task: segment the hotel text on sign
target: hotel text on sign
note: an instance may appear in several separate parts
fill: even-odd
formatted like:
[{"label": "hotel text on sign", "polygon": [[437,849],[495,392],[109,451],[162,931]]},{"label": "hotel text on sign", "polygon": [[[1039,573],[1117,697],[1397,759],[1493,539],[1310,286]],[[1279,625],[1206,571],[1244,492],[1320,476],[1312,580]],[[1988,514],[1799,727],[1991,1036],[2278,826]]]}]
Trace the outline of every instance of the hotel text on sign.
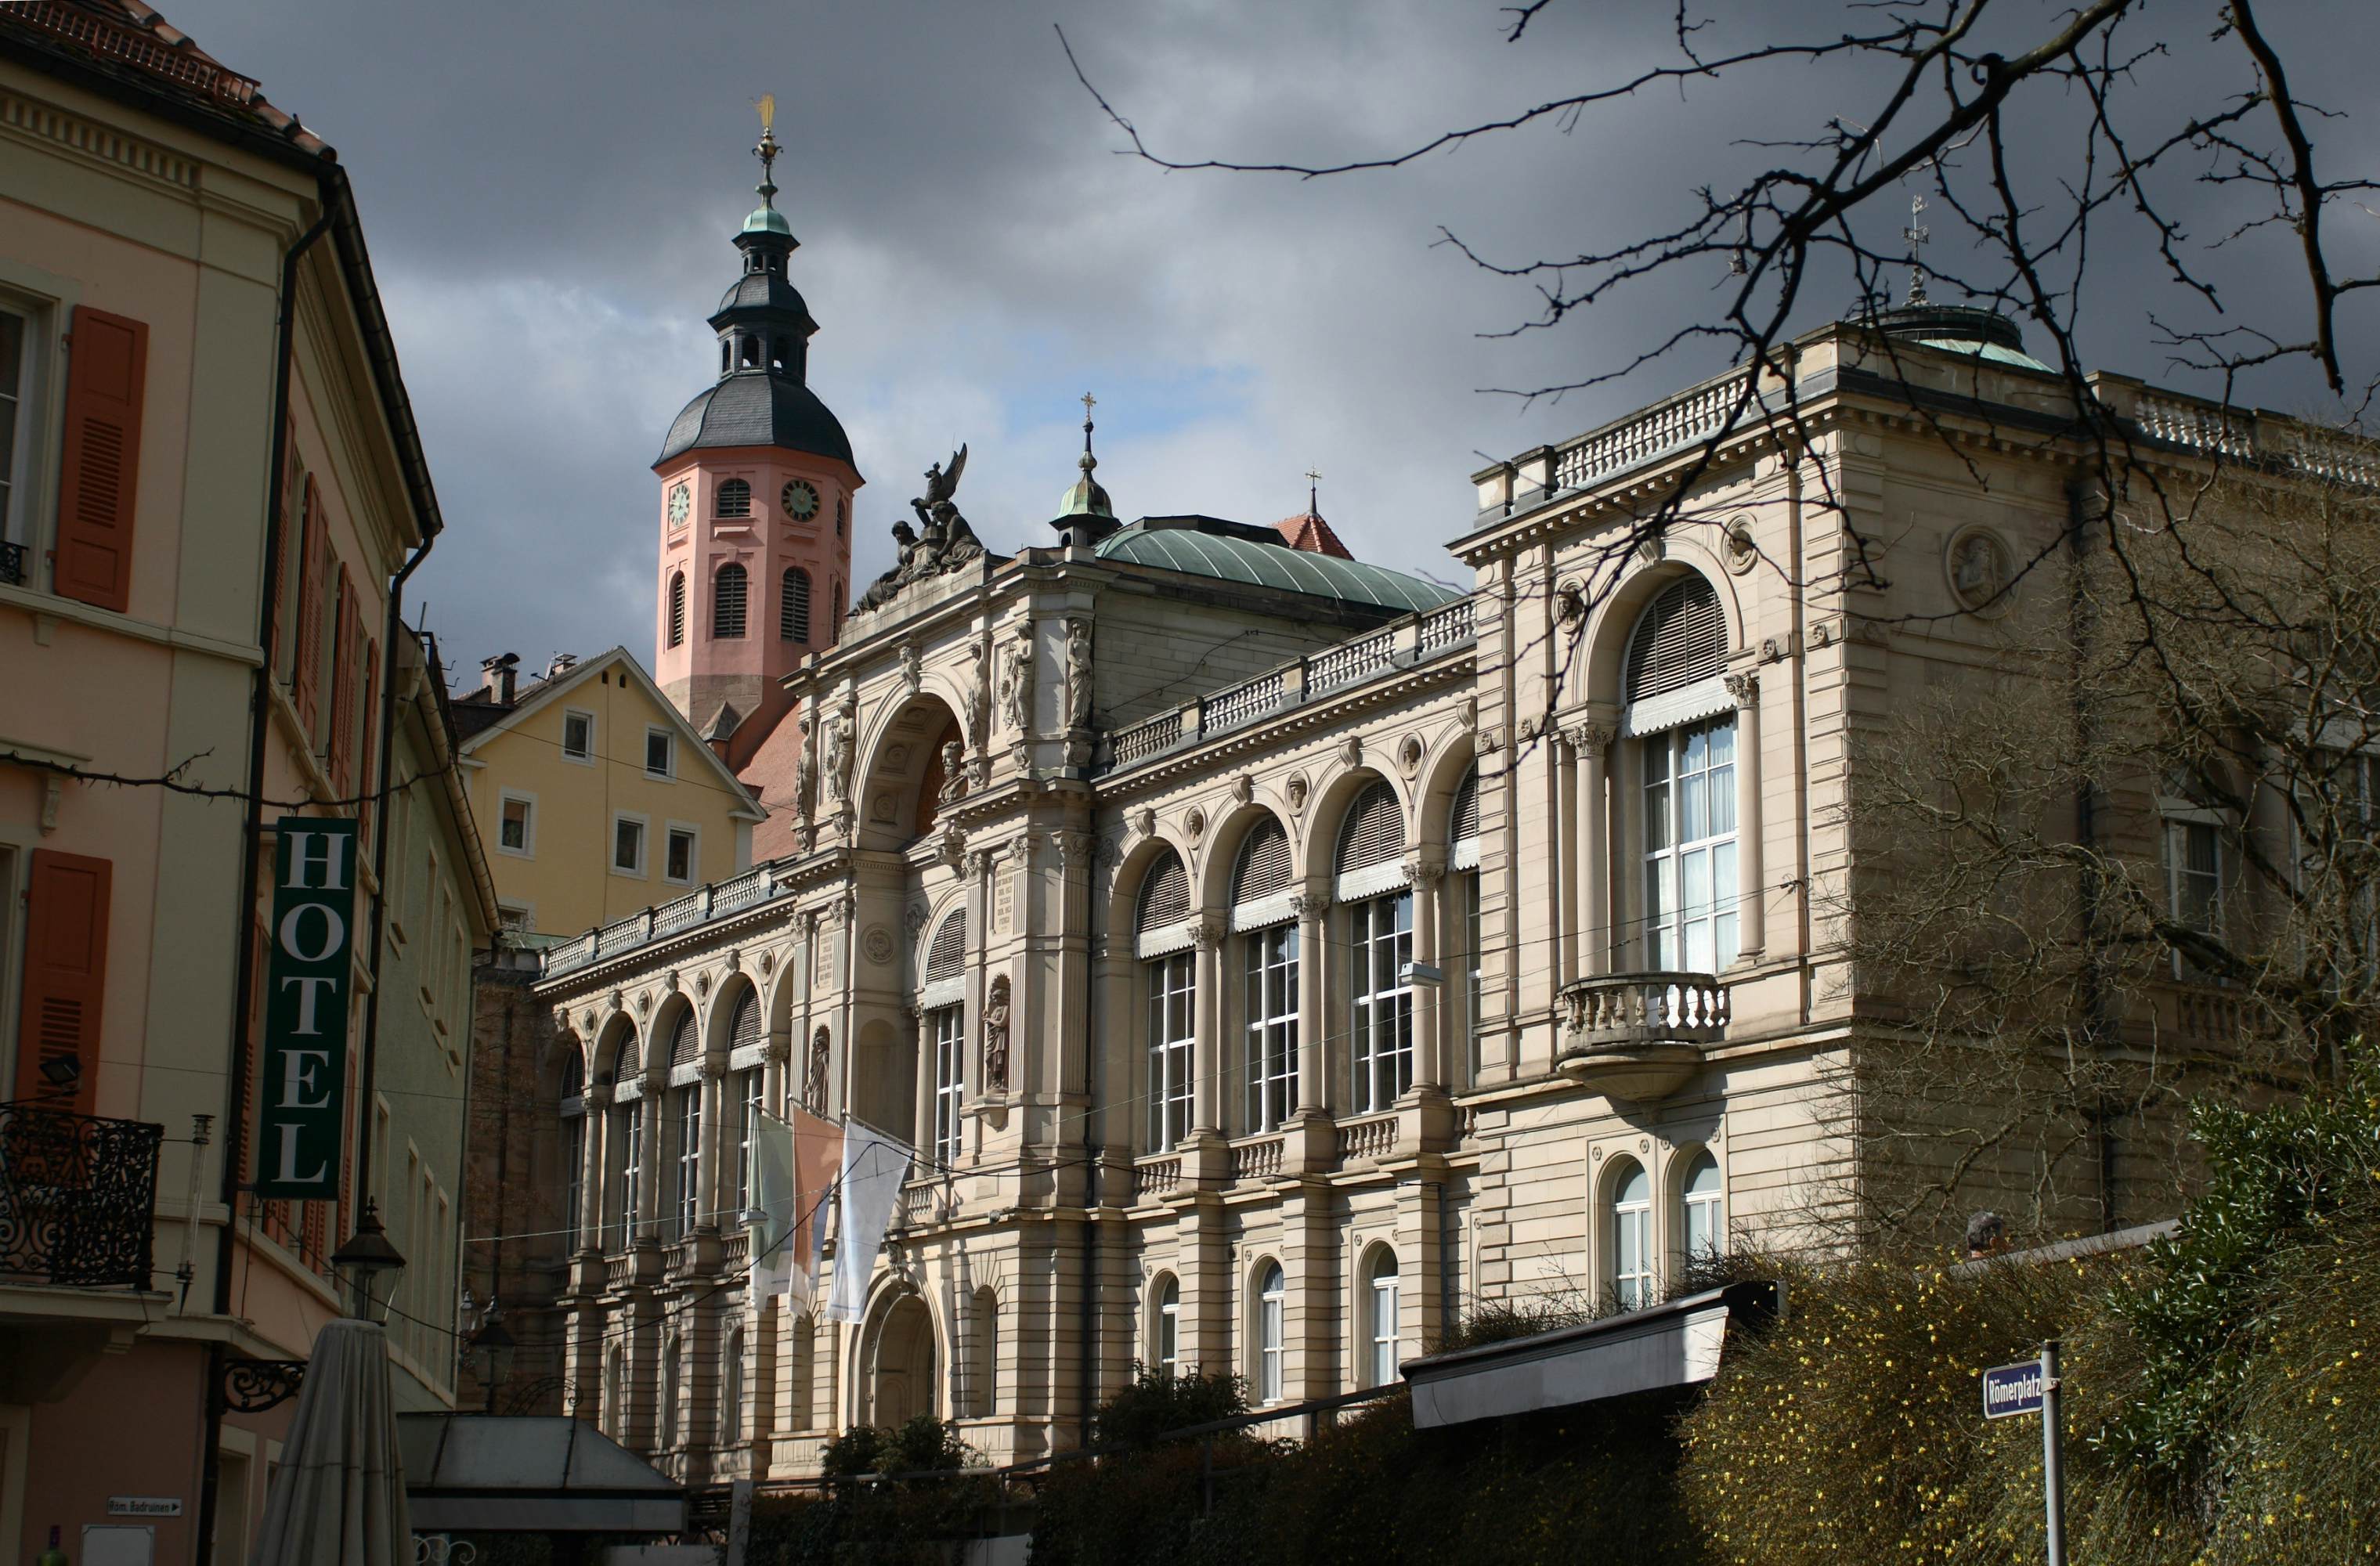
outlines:
[{"label": "hotel text on sign", "polygon": [[266,1198],[335,1199],[339,1194],[345,1095],[344,1085],[351,978],[357,823],[351,819],[285,816],[276,825],[276,867],[266,971],[265,1032],[261,1066],[256,1193]]}]

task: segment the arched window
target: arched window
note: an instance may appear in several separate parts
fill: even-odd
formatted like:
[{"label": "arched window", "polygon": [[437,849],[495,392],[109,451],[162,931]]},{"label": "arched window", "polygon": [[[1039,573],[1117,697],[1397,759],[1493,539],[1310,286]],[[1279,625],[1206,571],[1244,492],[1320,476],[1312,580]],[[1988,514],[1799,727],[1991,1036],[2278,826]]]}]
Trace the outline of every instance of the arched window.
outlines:
[{"label": "arched window", "polygon": [[700,1210],[701,1114],[702,1084],[698,1080],[674,1089],[670,1132],[674,1161],[672,1189],[674,1235],[681,1238],[690,1235],[707,1215]]},{"label": "arched window", "polygon": [[751,514],[752,491],[748,481],[739,477],[722,481],[715,493],[714,515],[720,518],[747,518]]},{"label": "arched window", "polygon": [[937,929],[929,947],[923,977],[924,984],[930,985],[959,977],[963,975],[967,941],[966,911],[962,907],[952,911]]},{"label": "arched window", "polygon": [[1384,1245],[1375,1249],[1367,1281],[1367,1324],[1371,1346],[1370,1386],[1390,1386],[1397,1378],[1400,1357],[1400,1304],[1398,1261],[1394,1252]]},{"label": "arched window", "polygon": [[1194,956],[1178,929],[1192,911],[1186,870],[1178,856],[1170,853],[1149,871],[1141,890],[1135,932],[1135,948],[1144,953],[1143,973],[1148,1006],[1147,1036],[1150,1151],[1169,1150],[1187,1135],[1193,1115],[1193,1066],[1195,1052]]},{"label": "arched window", "polygon": [[643,1168],[644,1100],[639,1097],[615,1107],[613,1142],[615,1147],[609,1182],[620,1196],[614,1243],[617,1249],[625,1250],[636,1241],[641,1208]]},{"label": "arched window", "polygon": [[1621,1309],[1634,1310],[1655,1303],[1656,1287],[1651,1240],[1651,1180],[1643,1166],[1629,1159],[1611,1176],[1612,1197],[1608,1215],[1610,1236],[1610,1268],[1612,1291]]},{"label": "arched window", "polygon": [[1268,818],[1248,832],[1234,868],[1232,925],[1243,931],[1243,998],[1248,1129],[1262,1132],[1278,1128],[1297,1109],[1300,987],[1298,927],[1283,895],[1291,883],[1292,857],[1287,837],[1278,821]]},{"label": "arched window", "polygon": [[1286,1293],[1284,1272],[1279,1264],[1268,1262],[1259,1282],[1257,1317],[1258,1363],[1257,1387],[1259,1402],[1268,1404],[1281,1402],[1284,1396],[1285,1318]]},{"label": "arched window", "polygon": [[811,580],[808,572],[798,567],[787,567],[783,576],[781,598],[781,639],[807,643],[810,638],[810,614]]},{"label": "arched window", "polygon": [[563,1135],[560,1174],[564,1197],[564,1226],[566,1247],[574,1254],[581,1248],[580,1231],[586,1210],[582,1187],[588,1133],[585,1098],[585,1059],[575,1044],[566,1045],[560,1110]]},{"label": "arched window", "polygon": [[686,578],[683,572],[672,572],[667,589],[666,643],[671,649],[683,645],[686,623]]},{"label": "arched window", "polygon": [[1179,1373],[1180,1366],[1180,1287],[1176,1278],[1170,1273],[1162,1276],[1158,1293],[1154,1329],[1153,1357],[1155,1368],[1170,1378]]},{"label": "arched window", "polygon": [[714,592],[713,637],[720,639],[741,639],[746,634],[746,616],[747,595],[747,573],[741,564],[731,563],[721,567],[715,579]]},{"label": "arched window", "polygon": [[[946,1170],[955,1166],[962,1148],[965,1053],[962,1005],[954,1002],[935,1006],[925,1014],[924,1025],[933,1046],[934,1075],[932,1156]],[[964,976],[969,940],[965,911],[963,906],[949,913],[934,931],[928,945],[920,983],[926,988],[954,983]]]},{"label": "arched window", "polygon": [[1714,589],[1702,576],[1690,574],[1659,592],[1641,616],[1632,637],[1625,670],[1626,699],[1633,702],[1676,690],[1723,673],[1728,650],[1725,619]]},{"label": "arched window", "polygon": [[734,1445],[742,1442],[744,1430],[745,1334],[740,1327],[731,1330],[727,1337],[722,1366],[720,1420],[722,1444]]},{"label": "arched window", "polygon": [[1342,830],[1335,866],[1341,895],[1358,894],[1349,907],[1351,1036],[1354,1074],[1353,1106],[1358,1113],[1384,1111],[1411,1087],[1413,1070],[1412,995],[1402,971],[1412,961],[1412,896],[1403,885],[1365,897],[1375,886],[1367,873],[1392,866],[1403,851],[1402,819],[1394,794],[1384,782],[1376,782],[1356,799]]},{"label": "arched window", "polygon": [[1690,1163],[1682,1184],[1682,1209],[1681,1232],[1685,1258],[1690,1262],[1715,1258],[1723,1253],[1725,1234],[1720,1171],[1715,1155],[1706,1148],[1697,1153]]},{"label": "arched window", "polygon": [[626,1385],[624,1348],[615,1343],[607,1357],[604,1377],[601,1411],[601,1428],[615,1439],[624,1436],[626,1422],[624,1402]]},{"label": "arched window", "polygon": [[1739,941],[1735,719],[1732,703],[1719,679],[1729,652],[1726,623],[1714,589],[1702,577],[1691,574],[1658,592],[1633,632],[1625,667],[1630,728],[1637,734],[1642,791],[1637,815],[1642,858],[1643,966],[1651,969],[1715,974],[1734,962]]},{"label": "arched window", "polygon": [[974,1413],[978,1416],[990,1416],[998,1411],[998,1304],[993,1291],[987,1287],[977,1290],[972,1300],[973,1341],[970,1345],[969,1398]]},{"label": "arched window", "polygon": [[693,1007],[686,1005],[680,1008],[673,1026],[668,1063],[673,1067],[689,1064],[699,1059],[701,1053]]}]

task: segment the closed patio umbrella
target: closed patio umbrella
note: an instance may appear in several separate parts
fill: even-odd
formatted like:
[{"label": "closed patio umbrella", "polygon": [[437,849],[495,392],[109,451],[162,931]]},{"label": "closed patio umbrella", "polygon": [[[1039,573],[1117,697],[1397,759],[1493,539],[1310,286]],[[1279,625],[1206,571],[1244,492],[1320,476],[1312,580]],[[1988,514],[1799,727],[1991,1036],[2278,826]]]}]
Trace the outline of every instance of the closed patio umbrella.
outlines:
[{"label": "closed patio umbrella", "polygon": [[293,1422],[271,1488],[252,1566],[409,1566],[413,1554],[404,1484],[396,1447],[384,1329],[369,1321],[338,1318],[324,1325],[315,1341]]}]

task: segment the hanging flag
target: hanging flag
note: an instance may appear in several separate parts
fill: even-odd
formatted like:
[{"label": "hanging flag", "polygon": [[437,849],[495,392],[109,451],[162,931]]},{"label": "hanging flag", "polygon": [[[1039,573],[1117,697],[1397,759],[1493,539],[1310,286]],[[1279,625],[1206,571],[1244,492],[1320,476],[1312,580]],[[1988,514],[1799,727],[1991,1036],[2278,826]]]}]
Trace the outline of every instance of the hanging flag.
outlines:
[{"label": "hanging flag", "polygon": [[754,1301],[788,1291],[794,1228],[798,1220],[793,1177],[793,1134],[791,1125],[766,1111],[757,1110],[750,1143],[752,1206],[744,1216],[749,1233],[748,1256],[749,1293]]},{"label": "hanging flag", "polygon": [[853,1120],[845,1127],[838,1200],[839,1237],[831,1299],[823,1314],[826,1320],[856,1323],[863,1316],[868,1282],[914,1153],[908,1146]]},{"label": "hanging flag", "polygon": [[802,1306],[813,1303],[819,1272],[819,1255],[847,1138],[844,1126],[795,1107],[790,1111],[795,1229],[787,1247],[795,1280],[795,1292]]}]

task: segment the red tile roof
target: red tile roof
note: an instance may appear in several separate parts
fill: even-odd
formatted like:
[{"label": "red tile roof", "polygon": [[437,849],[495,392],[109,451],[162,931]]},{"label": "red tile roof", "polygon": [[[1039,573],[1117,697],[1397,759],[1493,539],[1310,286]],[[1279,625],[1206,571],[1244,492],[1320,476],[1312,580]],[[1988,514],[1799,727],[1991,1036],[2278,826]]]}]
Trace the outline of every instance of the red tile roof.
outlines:
[{"label": "red tile roof", "polygon": [[141,0],[31,0],[0,8],[0,18],[68,43],[103,64],[128,70],[233,116],[252,118],[308,152],[322,154],[328,146],[261,95],[257,80],[242,76],[217,61]]},{"label": "red tile roof", "polygon": [[1330,526],[1317,512],[1309,511],[1281,520],[1275,525],[1291,549],[1352,560],[1354,556]]}]

